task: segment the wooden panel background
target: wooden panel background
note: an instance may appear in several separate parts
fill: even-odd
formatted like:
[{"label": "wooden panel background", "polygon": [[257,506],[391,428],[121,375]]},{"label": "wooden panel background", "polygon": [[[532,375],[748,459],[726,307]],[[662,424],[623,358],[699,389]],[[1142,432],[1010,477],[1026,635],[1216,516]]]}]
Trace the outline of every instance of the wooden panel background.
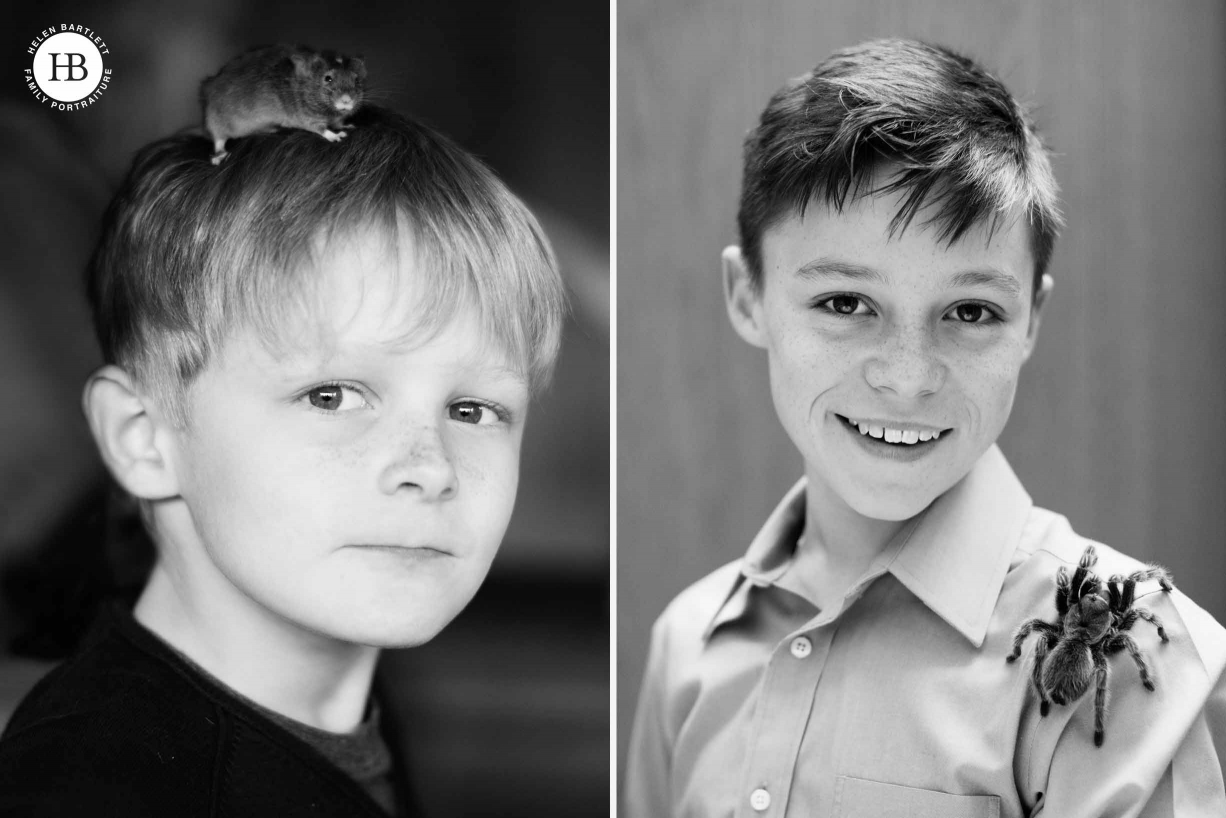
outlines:
[{"label": "wooden panel background", "polygon": [[739,554],[802,465],[777,422],[769,396],[764,353],[746,346],[729,327],[719,291],[719,251],[734,239],[742,138],[775,88],[841,46],[880,36],[912,36],[950,45],[982,60],[1017,96],[1037,104],[1037,119],[1054,148],[1068,223],[1054,256],[1055,291],[1034,356],[1026,368],[1002,447],[1037,503],[1068,515],[1077,531],[1171,568],[1179,585],[1220,620],[1226,618],[1226,524],[1223,357],[1226,352],[1226,149],[1226,5],[1216,0],[1085,4],[1016,2],[971,4],[941,0],[877,2],[698,0],[684,3],[621,0],[618,5],[618,758],[623,758],[652,621],[675,592]]}]

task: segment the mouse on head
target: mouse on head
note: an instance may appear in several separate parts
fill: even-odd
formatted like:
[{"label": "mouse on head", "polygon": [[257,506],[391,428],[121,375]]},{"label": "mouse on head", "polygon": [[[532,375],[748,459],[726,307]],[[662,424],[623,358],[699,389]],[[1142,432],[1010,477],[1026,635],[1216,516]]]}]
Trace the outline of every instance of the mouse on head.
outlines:
[{"label": "mouse on head", "polygon": [[360,57],[350,57],[331,51],[319,51],[303,46],[275,45],[253,49],[231,60],[215,75],[203,81],[200,92],[205,128],[214,144],[213,164],[218,164],[228,156],[225,146],[227,140],[284,128],[304,129],[317,133],[330,141],[340,141],[351,126],[344,123],[363,103],[366,66]]}]

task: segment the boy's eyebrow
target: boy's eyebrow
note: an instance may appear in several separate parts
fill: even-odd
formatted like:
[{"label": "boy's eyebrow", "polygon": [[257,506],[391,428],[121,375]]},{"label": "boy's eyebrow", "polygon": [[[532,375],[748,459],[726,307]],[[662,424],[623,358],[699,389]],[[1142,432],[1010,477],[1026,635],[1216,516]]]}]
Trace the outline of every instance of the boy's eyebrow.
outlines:
[{"label": "boy's eyebrow", "polygon": [[[276,363],[275,374],[286,381],[315,377],[320,371],[361,365],[372,361],[371,354],[381,357],[408,353],[413,350],[413,345],[382,342],[357,346],[340,346],[332,348],[326,353],[320,348],[295,348],[280,356],[273,356]],[[530,381],[528,374],[521,368],[487,354],[471,353],[456,362],[456,367],[470,373],[479,373],[498,381],[516,385],[528,386]]]},{"label": "boy's eyebrow", "polygon": [[[503,360],[497,355],[486,350],[482,352],[472,352],[465,355],[457,362],[457,366],[463,370],[472,373],[478,372],[485,376],[501,381],[525,385],[529,383],[529,377],[523,369],[509,362]],[[399,347],[399,349],[390,349],[392,354],[412,352],[414,345],[393,345],[380,345],[386,349],[390,347]]]},{"label": "boy's eyebrow", "polygon": [[1022,293],[1022,285],[1015,276],[999,270],[988,268],[986,269],[965,271],[952,276],[947,282],[947,288],[984,286],[997,290],[1010,297],[1019,297]]},{"label": "boy's eyebrow", "polygon": [[801,266],[796,273],[801,278],[812,280],[818,280],[829,277],[838,277],[869,281],[885,284],[886,280],[884,275],[876,269],[850,262],[822,257],[809,262]]},{"label": "boy's eyebrow", "polygon": [[[887,278],[879,271],[870,267],[846,261],[821,257],[803,265],[796,271],[799,277],[811,280],[818,280],[830,277],[839,277],[885,284]],[[964,271],[951,276],[946,282],[946,289],[965,287],[985,286],[1015,298],[1022,294],[1022,284],[1014,275],[994,268],[985,268]]]},{"label": "boy's eyebrow", "polygon": [[479,371],[494,379],[519,385],[527,385],[529,379],[523,371],[510,365],[494,364],[488,362],[478,363],[474,362],[469,365],[471,370]]}]

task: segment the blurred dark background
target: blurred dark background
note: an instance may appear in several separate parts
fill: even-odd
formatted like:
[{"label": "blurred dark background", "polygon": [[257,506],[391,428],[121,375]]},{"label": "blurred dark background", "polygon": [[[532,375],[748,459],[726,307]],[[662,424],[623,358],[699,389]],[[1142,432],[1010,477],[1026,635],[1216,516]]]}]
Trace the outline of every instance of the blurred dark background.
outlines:
[{"label": "blurred dark background", "polygon": [[676,592],[742,553],[802,466],[771,405],[765,354],[746,345],[730,328],[720,290],[720,250],[736,240],[735,211],[740,188],[741,140],[783,81],[806,72],[835,49],[886,35],[930,39],[977,57],[1019,97],[1030,102],[1053,149],[1068,225],[1056,245],[1051,271],[1056,283],[1033,357],[1023,369],[1011,420],[999,444],[1037,504],[1068,516],[1077,532],[1171,569],[1178,585],[1220,621],[1226,620],[1226,444],[1216,431],[1226,413],[1226,165],[1226,5],[1218,0],[1123,1],[1110,3],[958,2],[954,0],[788,0],[757,4],[731,0],[698,0],[681,4],[620,0],[618,7],[618,740],[623,754],[645,662],[650,624]]},{"label": "blurred dark background", "polygon": [[[387,654],[380,675],[389,708],[403,724],[410,776],[429,815],[607,815],[609,788],[609,422],[609,7],[605,3],[472,1],[460,5],[383,0],[336,3],[217,0],[168,4],[149,0],[94,2],[10,5],[0,46],[0,185],[0,258],[0,488],[0,725],[26,690],[72,642],[104,586],[132,589],[140,584],[142,565],[115,545],[136,533],[117,512],[78,406],[81,385],[99,361],[79,284],[102,210],[138,146],[199,122],[198,82],[248,46],[294,41],[364,56],[370,71],[370,100],[419,118],[486,160],[537,213],[555,245],[573,300],[555,383],[539,400],[528,423],[516,516],[489,579],[471,606],[438,639],[418,649]],[[112,81],[97,103],[81,111],[57,112],[38,102],[22,83],[30,42],[42,29],[63,23],[88,26],[106,41]]]}]

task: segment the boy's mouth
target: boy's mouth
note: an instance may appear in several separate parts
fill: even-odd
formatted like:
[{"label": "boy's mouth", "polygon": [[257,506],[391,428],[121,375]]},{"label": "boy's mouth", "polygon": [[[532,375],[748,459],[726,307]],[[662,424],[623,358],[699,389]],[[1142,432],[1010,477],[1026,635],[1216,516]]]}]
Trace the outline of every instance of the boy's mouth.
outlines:
[{"label": "boy's mouth", "polygon": [[836,414],[837,418],[847,427],[863,436],[884,444],[900,447],[915,447],[933,443],[943,436],[953,432],[953,428],[939,429],[932,427],[921,427],[901,428],[892,426],[887,422],[873,420],[863,421]]},{"label": "boy's mouth", "polygon": [[369,543],[347,544],[345,547],[364,551],[382,553],[415,559],[430,559],[440,557],[454,556],[451,552],[432,546],[407,546]]}]

